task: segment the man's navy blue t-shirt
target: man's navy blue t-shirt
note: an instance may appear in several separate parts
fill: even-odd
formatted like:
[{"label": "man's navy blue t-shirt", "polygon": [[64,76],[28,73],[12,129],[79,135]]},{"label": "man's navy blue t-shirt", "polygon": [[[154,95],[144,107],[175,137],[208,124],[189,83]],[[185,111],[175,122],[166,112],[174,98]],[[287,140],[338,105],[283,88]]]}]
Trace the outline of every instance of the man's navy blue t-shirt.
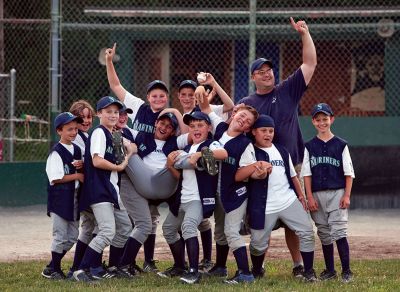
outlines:
[{"label": "man's navy blue t-shirt", "polygon": [[282,145],[287,149],[291,156],[293,164],[296,165],[302,162],[304,154],[304,144],[298,120],[298,106],[301,98],[307,88],[301,69],[299,68],[285,80],[276,86],[270,93],[262,95],[255,93],[247,97],[242,98],[238,103],[243,103],[254,107],[261,114],[266,114],[271,116],[275,122],[275,128],[274,143]]}]

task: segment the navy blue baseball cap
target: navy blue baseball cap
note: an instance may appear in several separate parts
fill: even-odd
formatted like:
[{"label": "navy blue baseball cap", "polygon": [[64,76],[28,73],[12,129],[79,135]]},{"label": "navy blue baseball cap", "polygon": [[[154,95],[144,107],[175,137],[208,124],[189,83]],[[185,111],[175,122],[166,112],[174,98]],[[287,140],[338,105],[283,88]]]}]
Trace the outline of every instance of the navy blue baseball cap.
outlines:
[{"label": "navy blue baseball cap", "polygon": [[104,96],[106,97],[103,97],[97,102],[96,109],[98,111],[107,107],[112,104],[116,104],[119,108],[120,110],[124,106],[122,102],[121,102],[117,99],[113,97],[109,96]]},{"label": "navy blue baseball cap", "polygon": [[183,120],[186,125],[189,125],[191,121],[196,120],[203,120],[207,122],[209,124],[211,124],[211,121],[208,115],[200,111],[193,111],[193,112],[189,114],[185,114],[183,117]]},{"label": "navy blue baseball cap", "polygon": [[132,114],[133,112],[134,111],[130,108],[127,108],[125,104],[123,104],[123,107],[118,111],[121,113],[126,112],[128,114]]},{"label": "navy blue baseball cap", "polygon": [[262,66],[262,65],[266,64],[271,68],[273,68],[273,64],[271,60],[263,58],[259,58],[254,61],[253,62],[251,65],[251,74],[253,74],[255,70],[259,70]]},{"label": "navy blue baseball cap", "polygon": [[175,115],[171,113],[167,112],[169,113],[165,113],[157,118],[157,120],[161,120],[165,118],[167,118],[171,121],[172,127],[173,125],[174,130],[176,130],[179,124],[177,119]]},{"label": "navy blue baseball cap", "polygon": [[185,80],[181,82],[179,86],[179,91],[183,88],[190,87],[188,88],[193,88],[195,90],[197,87],[197,83],[195,81],[191,80]]},{"label": "navy blue baseball cap", "polygon": [[264,114],[260,114],[258,118],[253,125],[253,129],[264,127],[268,127],[275,128],[275,126],[274,119],[270,116]]},{"label": "navy blue baseball cap", "polygon": [[331,108],[328,104],[324,103],[318,103],[320,104],[315,105],[312,111],[312,117],[314,118],[315,115],[321,112],[329,116],[333,116],[334,114]]},{"label": "navy blue baseball cap", "polygon": [[165,83],[163,81],[159,80],[154,80],[147,85],[147,89],[146,93],[149,93],[151,90],[156,89],[161,89],[167,92],[167,93],[169,92],[167,87]]},{"label": "navy blue baseball cap", "polygon": [[75,121],[79,123],[83,123],[83,119],[81,117],[73,115],[71,112],[63,112],[56,116],[56,117],[54,121],[54,125],[56,129],[60,127],[73,121]]}]

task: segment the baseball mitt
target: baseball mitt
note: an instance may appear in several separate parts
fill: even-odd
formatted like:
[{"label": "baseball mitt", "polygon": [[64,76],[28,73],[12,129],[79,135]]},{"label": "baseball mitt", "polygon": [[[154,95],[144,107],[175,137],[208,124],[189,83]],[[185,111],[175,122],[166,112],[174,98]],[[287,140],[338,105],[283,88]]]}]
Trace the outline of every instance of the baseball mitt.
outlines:
[{"label": "baseball mitt", "polygon": [[114,154],[116,160],[116,164],[118,165],[122,163],[124,161],[125,157],[125,152],[123,142],[122,133],[119,131],[115,131],[112,133],[112,137]]}]

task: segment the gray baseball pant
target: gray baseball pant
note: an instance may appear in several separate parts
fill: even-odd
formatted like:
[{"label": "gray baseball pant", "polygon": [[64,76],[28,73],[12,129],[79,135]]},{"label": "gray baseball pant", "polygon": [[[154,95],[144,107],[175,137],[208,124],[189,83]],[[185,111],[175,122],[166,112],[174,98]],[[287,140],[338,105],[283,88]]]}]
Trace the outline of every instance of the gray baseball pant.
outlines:
[{"label": "gray baseball pant", "polygon": [[264,229],[260,230],[251,229],[251,233],[250,250],[251,254],[258,256],[264,253],[268,247],[270,235],[278,219],[280,219],[289,229],[294,230],[300,241],[300,251],[308,252],[314,251],[314,246],[315,244],[313,228],[309,214],[304,209],[300,201],[296,199],[291,205],[282,211],[270,214],[266,214]]},{"label": "gray baseball pant", "polygon": [[341,238],[347,237],[348,221],[348,209],[339,209],[340,200],[344,194],[344,189],[339,189],[337,190],[329,190],[317,192],[313,193],[314,198],[318,204],[318,210],[314,212],[311,212],[311,216],[314,221],[317,228],[317,233],[323,245],[328,245],[336,241]]},{"label": "gray baseball pant", "polygon": [[93,213],[87,211],[83,211],[80,215],[80,230],[78,239],[82,242],[86,244],[89,244],[93,237],[93,232],[97,224]]},{"label": "gray baseball pant", "polygon": [[128,214],[123,205],[121,201],[119,204],[121,209],[116,209],[112,203],[106,202],[91,205],[94,215],[98,225],[99,231],[96,237],[93,238],[89,244],[90,247],[97,252],[100,253],[104,250],[104,248],[110,245],[120,248],[124,247],[126,240],[127,240],[132,229],[132,226]]},{"label": "gray baseball pant", "polygon": [[238,208],[229,212],[225,214],[225,225],[224,230],[229,247],[234,251],[237,249],[246,245],[245,241],[242,235],[239,233],[244,215],[246,214],[247,204],[247,198]]},{"label": "gray baseball pant", "polygon": [[79,225],[79,220],[73,221],[69,221],[59,216],[55,213],[51,212],[50,216],[52,220],[52,230],[53,238],[51,248],[51,252],[55,252],[60,254],[71,249],[73,245],[77,242],[78,235],[79,233],[78,229]]},{"label": "gray baseball pant", "polygon": [[222,245],[227,245],[228,243],[225,233],[224,229],[225,223],[225,211],[223,207],[219,193],[217,193],[216,196],[216,203],[214,213],[215,226],[214,233],[214,238],[217,244]]},{"label": "gray baseball pant", "polygon": [[150,209],[149,203],[147,199],[140,195],[131,181],[126,175],[122,174],[121,179],[120,195],[126,209],[129,215],[132,219],[134,223],[134,228],[132,231],[130,236],[132,237],[142,244],[145,242],[148,236],[152,231],[152,215]]},{"label": "gray baseball pant", "polygon": [[159,170],[155,171],[147,166],[139,156],[136,154],[129,159],[128,165],[125,170],[129,178],[135,187],[136,191],[142,196],[147,199],[156,200],[169,198],[176,190],[178,183],[178,181],[171,173],[167,168],[163,168]]},{"label": "gray baseball pant", "polygon": [[173,244],[179,240],[180,236],[177,230],[181,230],[183,239],[186,240],[193,237],[197,237],[197,229],[203,218],[202,211],[202,205],[200,201],[196,200],[185,203],[181,203],[179,210],[178,216],[173,215],[170,211],[165,220],[162,227],[164,236],[168,244]]}]

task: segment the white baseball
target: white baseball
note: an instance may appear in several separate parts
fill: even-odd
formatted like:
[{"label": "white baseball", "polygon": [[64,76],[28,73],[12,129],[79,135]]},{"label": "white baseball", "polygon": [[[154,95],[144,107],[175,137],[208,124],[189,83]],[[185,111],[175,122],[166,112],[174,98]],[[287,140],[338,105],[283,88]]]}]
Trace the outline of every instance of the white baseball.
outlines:
[{"label": "white baseball", "polygon": [[206,75],[206,73],[199,73],[197,76],[197,81],[200,83],[205,82],[207,78]]}]

